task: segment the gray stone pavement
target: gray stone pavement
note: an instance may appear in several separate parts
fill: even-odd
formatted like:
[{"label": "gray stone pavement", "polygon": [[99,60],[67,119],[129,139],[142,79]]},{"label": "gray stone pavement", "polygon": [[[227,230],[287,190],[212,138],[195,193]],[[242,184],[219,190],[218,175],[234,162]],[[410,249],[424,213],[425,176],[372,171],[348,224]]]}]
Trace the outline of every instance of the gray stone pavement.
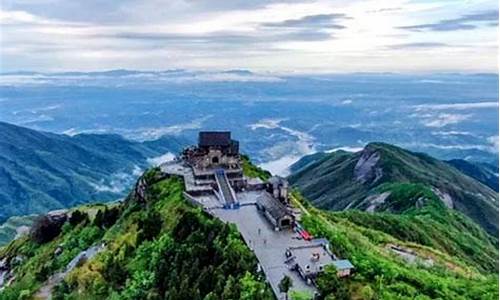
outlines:
[{"label": "gray stone pavement", "polygon": [[240,192],[236,193],[236,196],[240,204],[243,205],[256,204],[256,203],[258,196],[263,192],[261,191],[246,191],[244,192]]},{"label": "gray stone pavement", "polygon": [[296,239],[299,235],[291,230],[281,231],[275,231],[268,221],[258,210],[255,205],[248,205],[235,210],[219,209],[214,209],[210,211],[221,220],[235,224],[249,247],[253,250],[275,294],[281,296],[279,290],[278,285],[284,275],[288,275],[293,281],[293,286],[291,290],[302,291],[308,291],[312,294],[317,291],[313,285],[307,285],[305,281],[300,278],[297,272],[290,270],[285,263],[285,252],[287,247],[294,246],[310,245],[310,242]]}]

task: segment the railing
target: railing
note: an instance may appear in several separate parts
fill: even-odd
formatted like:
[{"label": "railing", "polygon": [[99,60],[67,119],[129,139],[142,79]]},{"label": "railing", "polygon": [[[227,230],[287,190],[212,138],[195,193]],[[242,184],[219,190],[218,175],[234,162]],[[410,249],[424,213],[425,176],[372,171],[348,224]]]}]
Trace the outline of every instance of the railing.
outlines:
[{"label": "railing", "polygon": [[234,208],[238,206],[238,203],[237,203],[235,194],[230,185],[227,177],[224,170],[220,169],[215,171],[215,176],[219,191],[219,192],[223,199],[222,199],[226,207],[230,208]]}]

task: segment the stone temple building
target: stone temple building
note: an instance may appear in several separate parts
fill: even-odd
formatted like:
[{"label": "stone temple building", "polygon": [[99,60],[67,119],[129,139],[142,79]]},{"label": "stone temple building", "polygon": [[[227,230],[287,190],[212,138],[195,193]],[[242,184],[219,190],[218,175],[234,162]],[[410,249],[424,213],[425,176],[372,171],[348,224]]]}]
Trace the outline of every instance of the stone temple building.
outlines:
[{"label": "stone temple building", "polygon": [[245,176],[244,168],[246,164],[239,152],[239,143],[231,138],[231,133],[227,131],[204,131],[199,133],[197,145],[185,149],[172,161],[163,163],[160,167],[166,177],[172,175],[182,177],[185,186],[184,193],[185,199],[194,205],[201,207],[205,212],[226,222],[236,224],[247,245],[253,250],[278,300],[282,295],[279,288],[279,284],[285,274],[293,279],[293,289],[316,292],[315,279],[328,265],[335,265],[339,277],[349,276],[354,269],[350,261],[337,259],[327,247],[328,241],[313,237],[300,226],[300,211],[294,208],[289,198],[289,185],[285,178],[274,176],[266,180]]},{"label": "stone temple building", "polygon": [[233,166],[238,163],[239,155],[239,145],[238,141],[231,139],[231,133],[226,131],[221,132],[199,132],[198,150],[204,155],[204,160],[200,161],[199,167],[204,168],[223,166],[228,167]]},{"label": "stone temple building", "polygon": [[242,168],[243,163],[239,151],[239,143],[231,138],[231,133],[227,131],[203,131],[199,133],[197,146],[186,148],[181,154],[180,159],[168,165],[162,166],[170,173],[184,176],[187,196],[194,197],[192,201],[203,201],[212,203],[211,207],[221,206],[225,208],[237,209],[240,205],[255,204],[276,230],[292,228],[294,224],[295,218],[288,206],[288,182],[282,177],[271,177],[268,181],[264,182],[259,179],[245,177]]}]

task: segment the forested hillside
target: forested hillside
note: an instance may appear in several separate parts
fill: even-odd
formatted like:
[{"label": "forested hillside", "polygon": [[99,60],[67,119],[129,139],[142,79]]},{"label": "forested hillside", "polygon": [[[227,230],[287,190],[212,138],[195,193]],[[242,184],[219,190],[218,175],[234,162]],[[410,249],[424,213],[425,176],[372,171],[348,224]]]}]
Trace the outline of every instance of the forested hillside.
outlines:
[{"label": "forested hillside", "polygon": [[115,200],[126,195],[130,187],[143,170],[150,166],[147,160],[164,154],[179,151],[187,142],[181,139],[171,137],[143,143],[127,140],[118,135],[82,134],[73,137],[37,131],[0,122],[0,224],[10,217],[38,213],[44,213],[50,210],[65,208],[89,202]]},{"label": "forested hillside", "polygon": [[[386,203],[390,195],[398,192],[399,184],[419,184],[433,192],[441,201],[444,205],[460,212],[469,217],[491,234],[496,236],[498,232],[498,193],[471,177],[466,175],[449,164],[421,153],[414,153],[392,145],[380,143],[370,143],[362,151],[355,153],[339,151],[310,158],[305,158],[291,169],[296,171],[289,177],[290,182],[295,186],[318,208],[336,210],[357,209],[365,211],[389,212],[396,213],[408,208]],[[415,207],[419,202],[414,200],[411,204]]]},{"label": "forested hillside", "polygon": [[[55,299],[192,299],[209,300],[222,299],[269,300],[274,298],[263,274],[257,271],[257,261],[251,250],[245,244],[234,226],[224,224],[199,208],[189,204],[183,197],[183,182],[177,177],[166,177],[155,168],[143,175],[125,201],[121,203],[87,205],[74,208],[67,214],[44,217],[36,220],[30,234],[12,242],[0,250],[1,299],[36,299],[51,296]],[[349,259],[355,267],[354,276],[338,279],[335,270],[328,267],[316,280],[321,299],[358,299],[362,300],[389,299],[400,300],[421,299],[476,299],[487,300],[498,299],[498,240],[459,212],[448,208],[430,189],[420,184],[393,184],[380,186],[381,191],[390,188],[392,192],[385,202],[387,212],[393,209],[398,213],[353,211],[331,212],[317,209],[297,191],[291,194],[292,204],[302,211],[302,225],[315,236],[327,238],[337,256]],[[255,166],[245,156],[244,171],[248,176],[266,178],[270,173]],[[309,299],[304,295],[293,293],[291,299]]]},{"label": "forested hillside", "polygon": [[[162,179],[154,169],[144,176],[147,183],[146,195],[133,193],[123,204],[107,205],[91,205],[75,209],[70,217],[60,229],[60,233],[52,234],[48,226],[35,228],[31,235],[15,241],[0,251],[1,260],[13,273],[15,280],[1,292],[1,299],[14,299],[47,296],[53,288],[53,299],[238,299],[272,299],[272,293],[265,283],[262,275],[256,272],[256,260],[251,251],[246,247],[235,228],[224,224],[202,211],[187,204],[182,195],[182,182],[177,178]],[[92,259],[73,262],[79,253],[91,248],[97,252]],[[57,280],[59,272],[64,272],[65,280]]]},{"label": "forested hillside", "polygon": [[[322,211],[309,207],[311,213],[304,218],[303,223],[307,229],[315,235],[324,236],[334,245],[334,252],[349,259],[356,267],[356,275],[334,287],[339,299],[451,299],[480,299],[489,300],[498,299],[498,252],[495,244],[484,238],[486,233],[482,233],[479,239],[466,240],[474,236],[474,231],[464,233],[459,237],[452,237],[461,227],[448,226],[443,224],[435,228],[430,223],[427,227],[419,228],[421,224],[432,218],[424,216],[430,212],[421,211],[422,217],[404,217],[378,213],[372,214],[364,212],[340,213]],[[474,251],[479,251],[477,255],[483,258],[474,258]],[[442,231],[452,228],[450,234]],[[465,248],[459,248],[461,243],[465,243]],[[487,253],[482,253],[483,247],[487,248]],[[424,239],[421,245],[417,239]],[[410,232],[416,228],[420,229],[416,232]],[[464,253],[466,258],[459,258]],[[327,284],[325,289],[332,289]],[[456,250],[457,256],[452,255]]]},{"label": "forested hillside", "polygon": [[499,179],[498,175],[499,171],[498,167],[487,163],[476,163],[468,161],[461,159],[453,159],[453,160],[445,161],[465,174],[477,180],[486,185],[497,192],[499,188]]}]

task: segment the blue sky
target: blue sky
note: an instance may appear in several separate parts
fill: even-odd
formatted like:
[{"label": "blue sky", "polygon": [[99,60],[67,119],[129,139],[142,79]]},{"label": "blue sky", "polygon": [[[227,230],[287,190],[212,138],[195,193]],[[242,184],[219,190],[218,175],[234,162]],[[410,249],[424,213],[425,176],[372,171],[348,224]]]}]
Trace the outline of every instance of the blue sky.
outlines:
[{"label": "blue sky", "polygon": [[0,9],[0,68],[2,72],[24,70],[48,71],[125,69],[152,70],[179,68],[211,70],[232,69],[246,69],[262,72],[291,73],[360,72],[497,72],[498,28],[498,1],[430,1],[410,0],[364,1],[352,0],[320,1],[298,0],[294,1],[248,0],[221,1],[217,0],[132,0],[116,1],[94,0],[3,0]]}]

